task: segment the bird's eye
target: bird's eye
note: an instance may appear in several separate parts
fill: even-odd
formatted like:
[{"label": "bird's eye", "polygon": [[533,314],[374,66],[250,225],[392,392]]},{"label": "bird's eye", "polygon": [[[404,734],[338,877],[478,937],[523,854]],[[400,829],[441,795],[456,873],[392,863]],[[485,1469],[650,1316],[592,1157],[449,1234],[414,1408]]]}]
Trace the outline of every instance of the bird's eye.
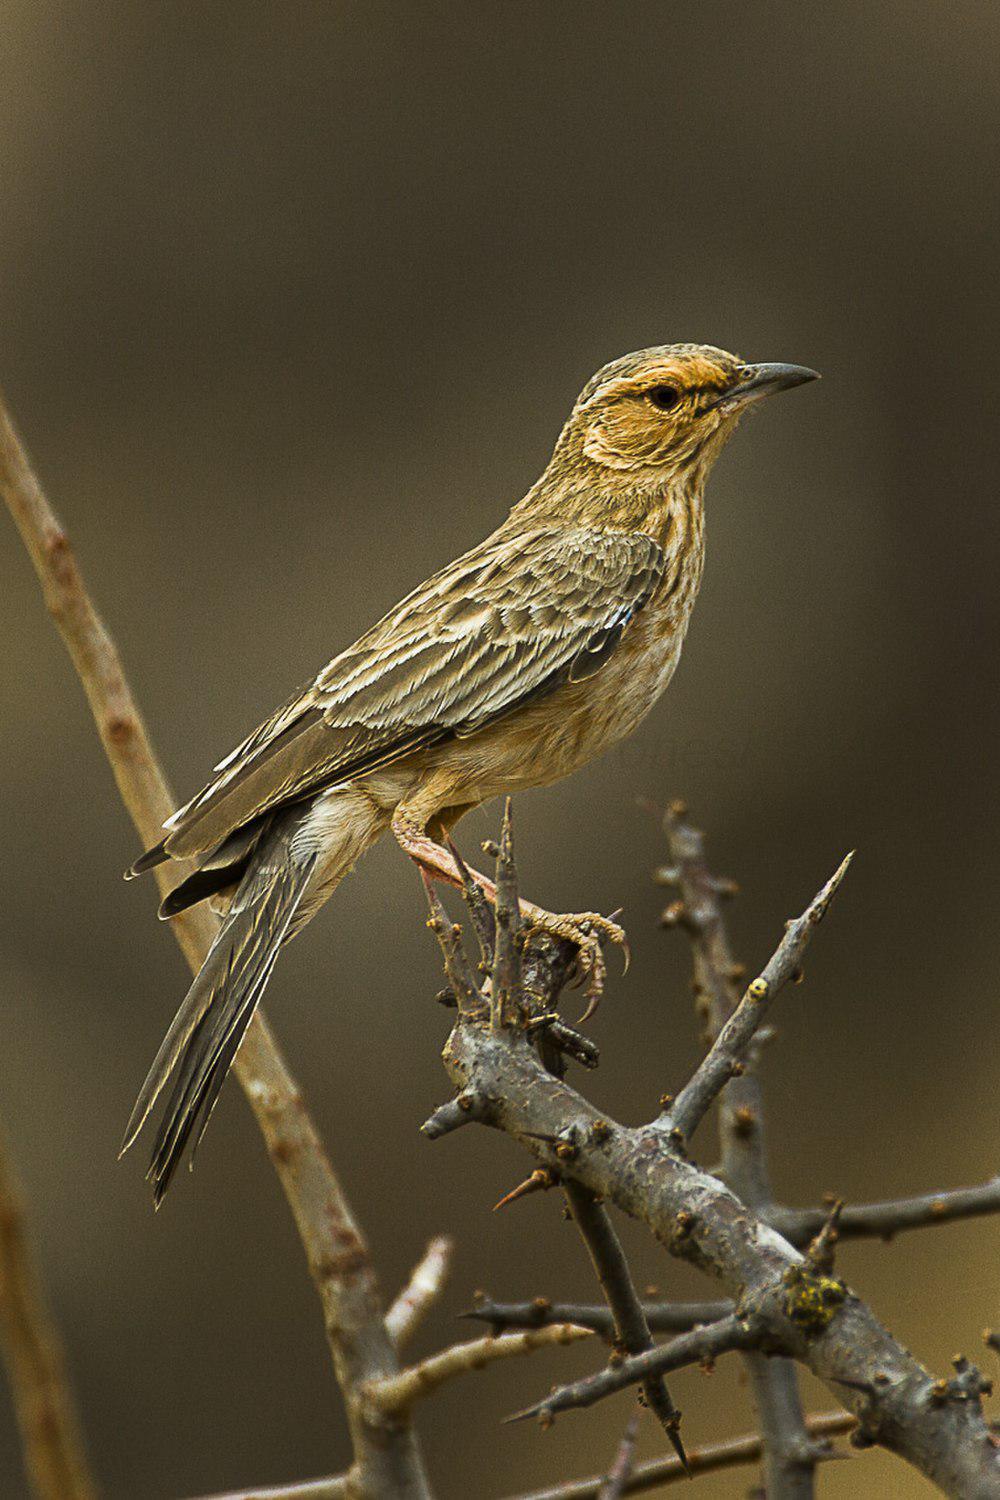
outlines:
[{"label": "bird's eye", "polygon": [[659,410],[668,411],[676,407],[680,399],[680,393],[677,388],[669,385],[657,385],[647,390],[645,394],[650,403]]}]

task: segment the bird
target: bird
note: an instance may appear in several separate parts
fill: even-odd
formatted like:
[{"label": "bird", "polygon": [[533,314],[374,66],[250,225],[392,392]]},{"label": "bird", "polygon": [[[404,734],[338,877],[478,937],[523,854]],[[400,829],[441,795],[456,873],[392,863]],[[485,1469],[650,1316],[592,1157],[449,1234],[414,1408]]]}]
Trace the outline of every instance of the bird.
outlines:
[{"label": "bird", "polygon": [[[487,538],[430,577],[332,660],[217,765],[207,785],[164,822],[162,839],[125,872],[130,879],[169,861],[195,861],[195,868],[163,899],[159,915],[165,920],[206,899],[222,917],[216,938],[168,1030],[136,1100],[121,1150],[129,1149],[173,1074],[147,1173],[158,1208],[189,1142],[195,1151],[282,946],[311,919],[370,845],[389,833],[428,879],[460,883],[470,875],[449,838],[460,817],[494,797],[556,782],[630,735],[647,715],[675,672],[702,574],[704,551],[703,491],[710,469],[747,409],[762,398],[817,378],[816,371],[788,363],[752,363],[711,344],[675,343],[642,349],[604,364],[580,391],[542,475]],[[624,943],[622,927],[598,913],[558,915],[525,901],[525,921],[575,943],[594,999],[605,977],[601,943]],[[496,893],[488,877],[472,872],[489,899]]]}]

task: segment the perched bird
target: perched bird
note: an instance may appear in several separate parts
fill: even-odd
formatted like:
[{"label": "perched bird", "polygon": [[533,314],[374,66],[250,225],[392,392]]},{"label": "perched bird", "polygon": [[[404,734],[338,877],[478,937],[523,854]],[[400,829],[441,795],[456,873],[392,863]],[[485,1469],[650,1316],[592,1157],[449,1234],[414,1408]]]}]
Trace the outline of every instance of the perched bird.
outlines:
[{"label": "perched bird", "polygon": [[[814,371],[788,364],[750,364],[716,347],[677,343],[631,353],[604,366],[581,390],[544,473],[491,536],[429,579],[328,665],[219,764],[207,786],[168,819],[163,840],[133,864],[127,879],[171,859],[196,859],[198,868],[164,899],[159,912],[166,919],[207,898],[224,915],[218,934],[163,1042],[129,1120],[123,1151],[132,1143],[174,1069],[177,1073],[153,1148],[149,1175],[158,1204],[193,1132],[196,1147],[282,945],[312,917],[367,848],[390,829],[403,850],[434,878],[455,881],[461,874],[444,840],[460,816],[499,794],[547,784],[573,771],[632,732],[647,714],[675,671],[703,569],[703,489],[710,469],[746,407],[765,396],[816,378]],[[524,902],[526,920],[576,942],[593,992],[601,987],[601,941],[624,941],[620,927],[595,913],[559,917]],[[489,896],[492,883],[473,872]]]}]

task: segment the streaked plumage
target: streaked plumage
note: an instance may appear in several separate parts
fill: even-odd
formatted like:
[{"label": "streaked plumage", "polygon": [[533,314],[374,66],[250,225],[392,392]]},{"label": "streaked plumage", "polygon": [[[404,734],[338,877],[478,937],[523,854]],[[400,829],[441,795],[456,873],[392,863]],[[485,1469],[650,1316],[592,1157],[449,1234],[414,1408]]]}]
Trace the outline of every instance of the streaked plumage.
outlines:
[{"label": "streaked plumage", "polygon": [[[134,875],[170,858],[197,858],[200,867],[161,904],[164,917],[208,897],[227,913],[219,935],[161,1048],[134,1109],[125,1144],[133,1140],[173,1068],[177,1074],[149,1171],[158,1202],[193,1130],[199,1137],[283,942],[313,915],[361,853],[390,827],[408,853],[447,879],[455,870],[439,838],[464,812],[495,795],[557,780],[632,731],[653,705],[676,666],[701,574],[703,547],[701,494],[705,476],[749,400],[810,376],[786,366],[752,367],[715,348],[680,344],[640,352],[606,366],[582,391],[542,478],[491,536],[421,585],[220,762],[210,783],[167,822],[163,842],[135,863]],[[531,908],[531,916],[596,948],[578,926]]]}]

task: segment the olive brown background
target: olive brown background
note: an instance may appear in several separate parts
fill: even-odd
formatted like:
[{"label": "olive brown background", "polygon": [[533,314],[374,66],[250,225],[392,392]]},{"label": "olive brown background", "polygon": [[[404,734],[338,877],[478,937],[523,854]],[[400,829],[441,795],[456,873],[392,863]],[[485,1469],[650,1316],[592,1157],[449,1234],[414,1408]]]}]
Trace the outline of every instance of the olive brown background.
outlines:
[{"label": "olive brown background", "polygon": [[[593,1022],[604,1060],[588,1091],[612,1114],[641,1119],[697,1057],[684,940],[661,932],[650,869],[664,857],[656,821],[637,801],[684,795],[709,832],[715,863],[745,887],[731,918],[739,954],[756,964],[849,846],[861,856],[810,957],[807,985],[784,995],[765,1073],[776,1182],[789,1201],[902,1193],[988,1177],[997,1162],[997,624],[1000,302],[996,269],[1000,11],[988,0],[870,4],[189,4],[7,0],[0,65],[0,380],[128,664],[174,785],[185,794],[256,720],[428,572],[479,538],[537,475],[579,385],[606,359],[647,343],[693,339],[821,369],[823,383],[781,398],[747,420],[710,482],[707,576],[678,679],[643,731],[617,754],[516,807],[524,883],[550,906],[624,908],[636,958]],[[66,1338],[95,1463],[110,1500],[151,1500],[327,1472],[345,1463],[345,1432],[314,1297],[282,1198],[236,1085],[228,1086],[197,1164],[153,1219],[138,1154],[114,1160],[133,1095],[186,983],[179,952],[153,915],[154,890],[120,882],[137,846],[13,528],[1,528],[0,1105],[30,1199],[35,1239]],[[431,1001],[440,979],[415,872],[388,846],[373,853],[278,968],[267,1005],[365,1225],[390,1293],[434,1231],[458,1236],[454,1281],[420,1349],[452,1336],[476,1285],[505,1295],[592,1293],[588,1264],[554,1199],[536,1198],[495,1220],[489,1208],[525,1167],[509,1142],[475,1130],[430,1147],[416,1128],[448,1089],[437,1057],[448,1019]],[[495,1495],[602,1467],[614,1449],[628,1401],[562,1419],[551,1434],[498,1421],[559,1376],[600,1362],[595,1345],[480,1374],[420,1411],[430,1467],[443,1500]],[[842,1269],[901,1337],[938,1371],[1000,1314],[996,1222],[980,1221],[843,1251]],[[690,1442],[743,1430],[753,1420],[736,1370],[675,1380]],[[921,1496],[929,1487],[898,1465],[868,1454],[822,1472],[822,1494]],[[680,1295],[705,1286],[625,1226],[641,1278]],[[7,1401],[0,1410],[0,1494],[24,1494]],[[706,1497],[745,1494],[746,1471],[698,1482]],[[496,826],[492,807],[460,829],[467,851]]]}]

